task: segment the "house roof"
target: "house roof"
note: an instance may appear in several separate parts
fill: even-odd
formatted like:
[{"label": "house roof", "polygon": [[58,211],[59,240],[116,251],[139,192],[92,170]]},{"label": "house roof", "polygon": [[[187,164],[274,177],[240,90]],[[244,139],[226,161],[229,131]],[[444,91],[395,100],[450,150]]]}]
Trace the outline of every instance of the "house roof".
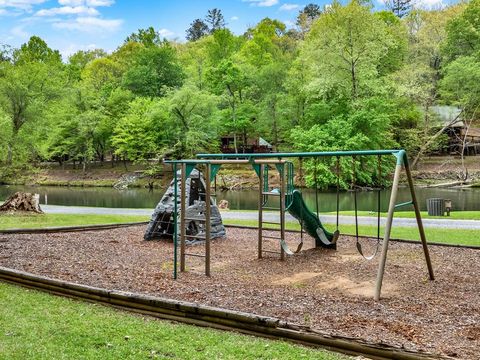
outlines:
[{"label": "house roof", "polygon": [[430,109],[437,117],[440,121],[442,125],[446,125],[452,122],[458,117],[459,121],[450,126],[452,127],[464,127],[464,122],[460,119],[462,119],[461,114],[460,116],[462,110],[460,108],[453,106],[438,105],[430,107]]}]

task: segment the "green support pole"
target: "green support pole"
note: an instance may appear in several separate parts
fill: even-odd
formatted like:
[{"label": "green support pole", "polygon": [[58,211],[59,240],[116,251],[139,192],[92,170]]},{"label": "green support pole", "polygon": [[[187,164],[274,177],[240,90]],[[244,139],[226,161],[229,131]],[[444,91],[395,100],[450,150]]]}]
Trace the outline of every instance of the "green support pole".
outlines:
[{"label": "green support pole", "polygon": [[178,210],[177,199],[178,195],[177,184],[177,164],[175,163],[173,164],[174,178],[174,213],[173,213],[174,231],[174,279],[177,279],[177,251],[178,231],[177,220],[178,214]]}]

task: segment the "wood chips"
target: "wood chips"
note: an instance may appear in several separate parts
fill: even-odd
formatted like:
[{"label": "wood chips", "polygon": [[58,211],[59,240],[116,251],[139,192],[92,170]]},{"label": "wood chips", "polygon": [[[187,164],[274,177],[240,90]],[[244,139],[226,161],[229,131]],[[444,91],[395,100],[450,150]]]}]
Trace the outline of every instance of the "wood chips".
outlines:
[{"label": "wood chips", "polygon": [[[340,236],[337,251],[312,248],[311,238],[302,252],[282,262],[276,254],[265,254],[264,259],[257,259],[257,231],[248,229],[227,228],[228,238],[212,241],[212,278],[203,276],[203,258],[187,257],[187,272],[180,274],[177,282],[172,279],[173,259],[173,244],[166,241],[143,241],[144,226],[101,231],[30,235],[0,235],[0,265],[58,279],[106,288],[143,293],[276,317],[315,328],[326,333],[361,338],[371,342],[380,342],[403,347],[412,350],[422,350],[465,359],[479,359],[480,352],[480,250],[433,246],[429,247],[437,280],[429,281],[421,245],[391,242],[388,257],[381,301],[377,303],[372,299],[379,258],[367,262],[356,252],[354,239]],[[296,233],[289,233],[288,243],[295,249],[300,236]],[[203,253],[203,245],[189,246],[187,253]],[[264,249],[279,250],[279,245],[273,242],[265,242]],[[363,240],[365,252],[372,251],[374,242]]]}]

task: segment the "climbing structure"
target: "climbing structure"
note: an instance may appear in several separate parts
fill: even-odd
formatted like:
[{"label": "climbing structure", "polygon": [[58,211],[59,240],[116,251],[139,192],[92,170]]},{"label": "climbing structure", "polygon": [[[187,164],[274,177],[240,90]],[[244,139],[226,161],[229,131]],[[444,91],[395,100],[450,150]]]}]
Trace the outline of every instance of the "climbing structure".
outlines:
[{"label": "climbing structure", "polygon": [[[196,168],[190,174],[186,180],[185,195],[185,217],[189,219],[186,223],[186,233],[189,237],[190,243],[200,240],[204,237],[205,229],[206,198],[205,193],[206,184],[202,175]],[[174,217],[173,217],[175,202],[175,182],[173,179],[154,211],[144,236],[144,240],[149,240],[163,238],[172,238],[174,234]],[[210,227],[210,238],[224,237],[226,233],[219,210],[212,199],[210,199]],[[177,196],[179,201],[180,189],[182,185],[180,181],[177,181]],[[181,173],[179,170],[176,175],[180,178]]]}]

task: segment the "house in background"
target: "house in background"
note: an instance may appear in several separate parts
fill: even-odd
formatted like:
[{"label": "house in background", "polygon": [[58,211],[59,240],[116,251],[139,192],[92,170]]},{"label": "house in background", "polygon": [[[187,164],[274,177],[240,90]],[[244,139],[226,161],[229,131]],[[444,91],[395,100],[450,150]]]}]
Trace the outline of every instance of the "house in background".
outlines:
[{"label": "house in background", "polygon": [[[468,127],[463,120],[461,114],[461,109],[454,106],[433,106],[430,110],[439,119],[439,128],[447,126],[444,131],[444,133],[448,138],[448,142],[443,151],[444,154],[456,155],[460,155],[463,151],[464,155],[476,155],[480,154],[480,128],[472,126]],[[464,143],[465,139],[465,146],[463,149]]]},{"label": "house in background", "polygon": [[[237,147],[238,153],[271,153],[273,149],[272,145],[264,139],[260,137],[256,138],[248,138],[239,137],[237,140]],[[221,153],[235,153],[234,142],[234,137],[229,135],[221,137]]]}]

